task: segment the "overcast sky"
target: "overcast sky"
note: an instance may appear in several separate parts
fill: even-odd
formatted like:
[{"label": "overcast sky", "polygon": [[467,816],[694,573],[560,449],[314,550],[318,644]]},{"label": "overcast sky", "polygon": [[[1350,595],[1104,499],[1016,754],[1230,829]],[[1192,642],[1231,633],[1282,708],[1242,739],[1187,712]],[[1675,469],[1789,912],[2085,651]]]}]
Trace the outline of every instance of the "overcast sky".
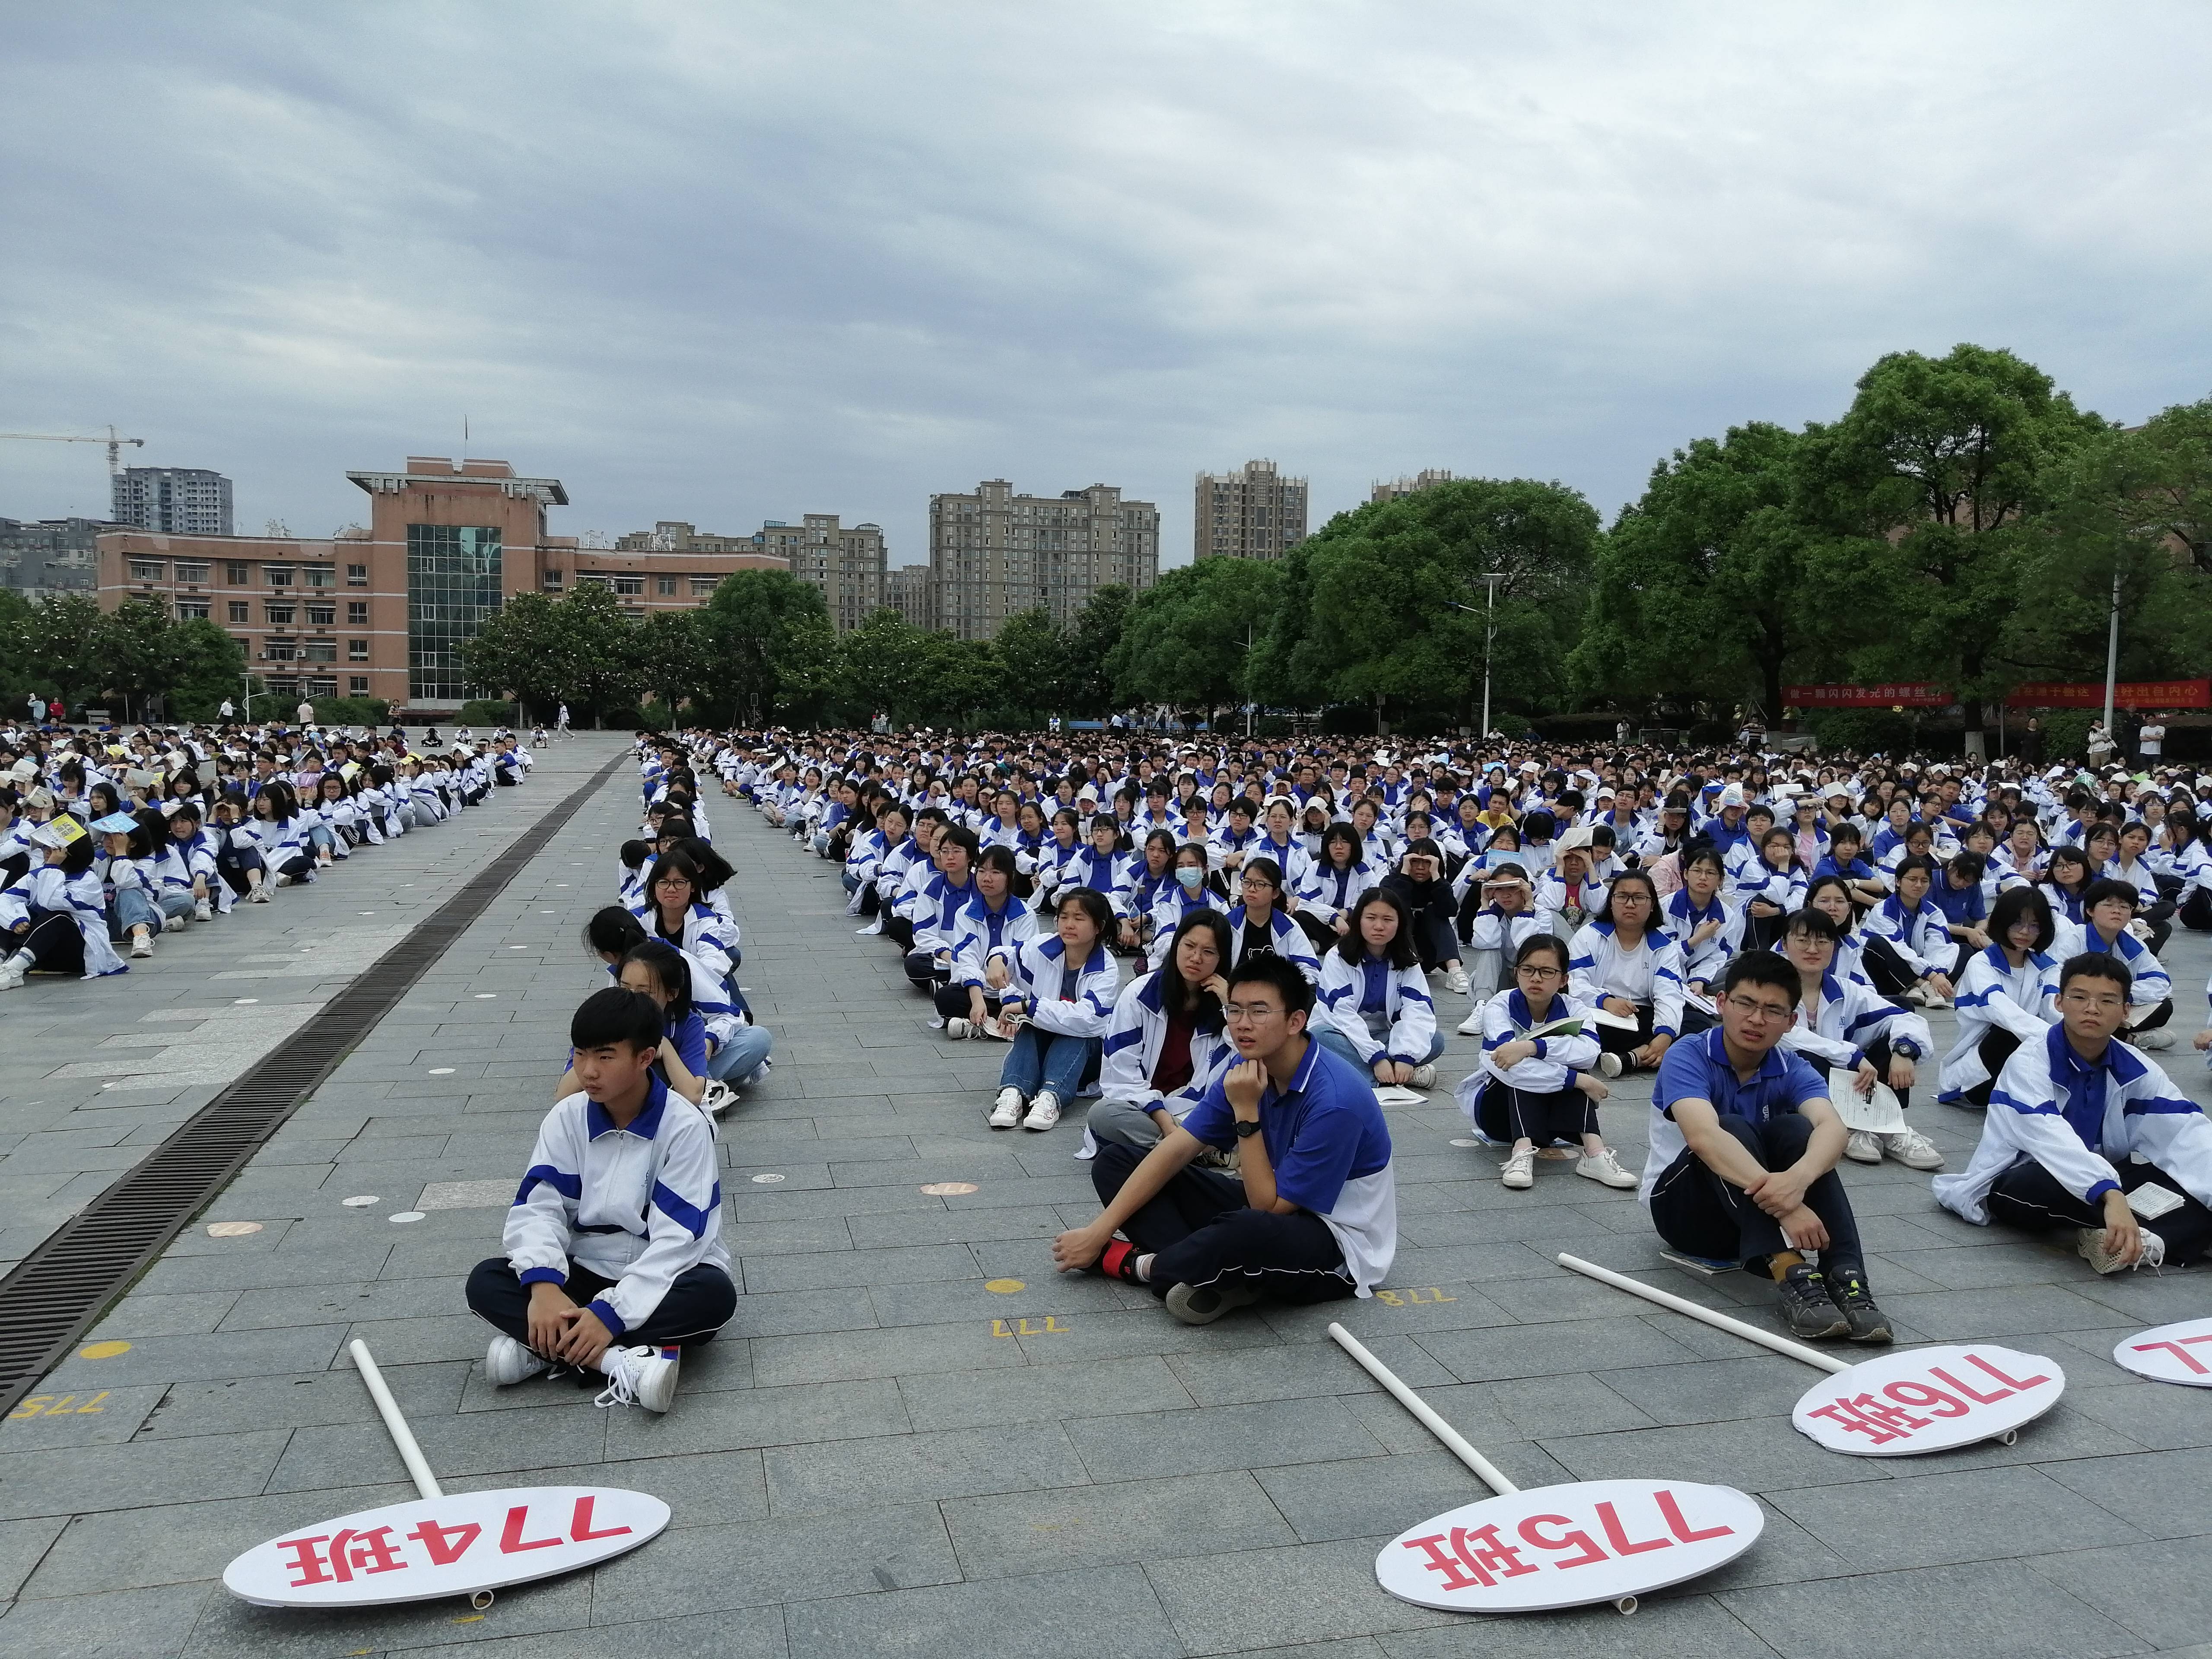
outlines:
[{"label": "overcast sky", "polygon": [[[924,559],[927,497],[999,476],[1044,495],[1104,481],[1160,504],[1166,562],[1188,557],[1193,474],[1265,455],[1312,480],[1316,525],[1405,470],[1562,479],[1610,516],[1674,447],[1747,419],[1830,419],[1879,354],[1976,341],[2034,360],[2087,406],[2129,420],[2212,392],[2211,6],[1767,4],[834,3],[67,4],[4,0],[0,64],[0,429],[143,435],[143,463],[216,467],[237,481],[239,528],[323,534],[365,514],[343,471],[465,450],[566,482],[556,530],[623,532],[668,517],[729,532],[818,510],[884,526],[894,565]],[[106,512],[104,455],[94,447],[0,442],[0,515]]]}]

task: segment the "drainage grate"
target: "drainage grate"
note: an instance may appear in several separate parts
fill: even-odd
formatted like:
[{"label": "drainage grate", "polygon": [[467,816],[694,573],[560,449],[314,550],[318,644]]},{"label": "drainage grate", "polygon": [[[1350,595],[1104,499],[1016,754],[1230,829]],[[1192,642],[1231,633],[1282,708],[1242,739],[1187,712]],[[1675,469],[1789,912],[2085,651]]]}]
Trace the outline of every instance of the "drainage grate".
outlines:
[{"label": "drainage grate", "polygon": [[616,770],[625,757],[617,756],[514,842],[506,858],[474,877],[309,1020],[289,1042],[252,1067],[0,1279],[0,1416],[11,1411],[194,1216],[222,1189],[260,1146]]}]

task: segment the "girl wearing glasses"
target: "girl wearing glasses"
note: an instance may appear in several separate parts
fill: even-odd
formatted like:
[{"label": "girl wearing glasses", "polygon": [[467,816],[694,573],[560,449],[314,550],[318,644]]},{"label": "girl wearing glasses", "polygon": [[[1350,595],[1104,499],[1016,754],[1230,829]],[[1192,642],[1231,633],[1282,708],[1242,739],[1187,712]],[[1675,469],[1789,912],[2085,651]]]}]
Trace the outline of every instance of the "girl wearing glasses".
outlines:
[{"label": "girl wearing glasses", "polygon": [[1659,899],[1650,877],[1634,870],[1617,878],[1597,918],[1576,933],[1571,947],[1571,993],[1632,1026],[1599,1024],[1599,1071],[1607,1077],[1618,1077],[1625,1068],[1655,1068],[1680,1031],[1684,1002],[1683,957],[1680,945],[1657,923]]},{"label": "girl wearing glasses", "polygon": [[1314,1039],[1385,1085],[1403,1085],[1426,1090],[1436,1081],[1434,1063],[1446,1045],[1437,1026],[1432,999],[1411,936],[1410,919],[1401,900],[1388,889],[1376,889],[1362,896],[1352,908],[1347,931],[1331,950],[1322,969]]},{"label": "girl wearing glasses", "polygon": [[[1583,1152],[1575,1173],[1618,1190],[1634,1188],[1640,1178],[1624,1170],[1599,1133],[1596,1106],[1608,1097],[1607,1084],[1593,1070],[1601,1056],[1589,1006],[1568,994],[1568,949],[1554,936],[1544,932],[1523,941],[1516,957],[1514,988],[1482,1006],[1484,1055],[1479,1068],[1460,1085],[1457,1097],[1480,1135],[1492,1143],[1510,1143],[1500,1178],[1506,1188],[1519,1190],[1533,1186],[1536,1149],[1565,1141],[1579,1143]],[[1559,1020],[1580,1022],[1575,1029],[1544,1036],[1531,1035]]]}]

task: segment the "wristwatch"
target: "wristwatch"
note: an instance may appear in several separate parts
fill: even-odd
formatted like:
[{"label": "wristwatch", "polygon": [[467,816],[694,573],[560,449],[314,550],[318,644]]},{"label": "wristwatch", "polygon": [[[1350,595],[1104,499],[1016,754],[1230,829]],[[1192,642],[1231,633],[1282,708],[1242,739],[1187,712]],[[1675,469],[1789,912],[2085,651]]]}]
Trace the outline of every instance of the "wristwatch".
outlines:
[{"label": "wristwatch", "polygon": [[1239,1139],[1248,1138],[1261,1132],[1261,1125],[1258,1121],[1237,1120],[1234,1124],[1234,1132]]}]

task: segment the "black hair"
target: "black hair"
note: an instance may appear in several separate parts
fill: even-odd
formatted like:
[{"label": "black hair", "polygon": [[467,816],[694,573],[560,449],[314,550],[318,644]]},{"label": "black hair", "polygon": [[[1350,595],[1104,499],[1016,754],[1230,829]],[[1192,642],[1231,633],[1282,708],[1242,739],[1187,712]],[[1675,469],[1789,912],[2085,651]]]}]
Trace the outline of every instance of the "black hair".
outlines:
[{"label": "black hair", "polygon": [[1840,943],[1843,933],[1832,916],[1808,906],[1789,915],[1784,928],[1784,935],[1803,933],[1835,945]]},{"label": "black hair", "polygon": [[1542,809],[1536,809],[1527,814],[1516,834],[1523,838],[1548,839],[1556,833],[1557,823],[1553,814]]},{"label": "black hair", "polygon": [[1281,866],[1272,858],[1261,855],[1249,858],[1244,861],[1240,873],[1243,877],[1258,875],[1268,881],[1279,892],[1283,890],[1285,884]]},{"label": "black hair", "polygon": [[621,956],[648,937],[641,921],[628,910],[617,905],[599,909],[588,921],[583,931],[583,941],[587,951],[597,956]]},{"label": "black hair", "polygon": [[1846,840],[1864,845],[1864,834],[1856,824],[1847,821],[1836,823],[1828,831],[1832,844]]},{"label": "black hair", "polygon": [[680,1021],[693,1012],[690,969],[684,953],[664,940],[649,939],[626,950],[615,969],[618,978],[621,968],[633,962],[642,963],[653,974],[668,1000],[665,1012],[671,1022]]},{"label": "black hair", "polygon": [[975,857],[975,869],[994,869],[1002,872],[1012,881],[1020,874],[1018,861],[1013,850],[1001,844],[982,849]]},{"label": "black hair", "polygon": [[1176,963],[1176,951],[1186,936],[1194,931],[1208,932],[1224,969],[1233,952],[1233,939],[1225,915],[1209,906],[1189,910],[1175,928],[1161,970],[1160,995],[1164,1012],[1170,1017],[1188,1013],[1195,1029],[1212,1036],[1224,1028],[1219,998],[1211,991],[1194,990],[1186,984]]},{"label": "black hair", "polygon": [[1741,984],[1758,985],[1785,993],[1794,1010],[1802,994],[1802,980],[1798,969],[1784,957],[1768,950],[1753,950],[1741,952],[1729,962],[1722,981],[1723,994],[1732,993]]},{"label": "black hair", "polygon": [[1686,875],[1692,866],[1700,862],[1711,863],[1724,882],[1727,877],[1726,862],[1717,848],[1708,840],[1697,843],[1681,855],[1680,870]]},{"label": "black hair", "polygon": [[1310,1014],[1314,1002],[1314,989],[1297,964],[1273,951],[1247,955],[1236,967],[1229,970],[1225,977],[1232,995],[1239,985],[1262,984],[1273,988],[1281,998],[1286,1013]]},{"label": "black hair", "polygon": [[624,868],[633,872],[638,870],[650,855],[650,848],[646,842],[637,839],[623,842],[618,850],[619,860]]},{"label": "black hair", "polygon": [[1100,948],[1112,933],[1115,920],[1110,902],[1097,890],[1085,885],[1062,890],[1054,899],[1053,908],[1055,918],[1068,903],[1075,903],[1093,921]]},{"label": "black hair", "polygon": [[2022,885],[2005,890],[1991,907],[1984,925],[1990,938],[2002,946],[2009,945],[2010,929],[2022,920],[2033,920],[2037,925],[2037,937],[2031,951],[2039,953],[2048,951],[2055,937],[2056,923],[2048,898],[2033,888]]},{"label": "black hair", "polygon": [[166,815],[171,822],[182,817],[196,823],[204,821],[200,802],[190,797],[179,797],[176,800],[172,810]]},{"label": "black hair", "polygon": [[1554,954],[1563,975],[1571,968],[1571,956],[1567,944],[1553,933],[1546,932],[1532,934],[1522,940],[1515,955],[1513,965],[1516,970],[1533,955],[1546,952]]},{"label": "black hair", "polygon": [[2082,978],[2100,978],[2118,984],[2124,994],[2131,994],[2133,976],[2130,969],[2111,952],[2085,951],[2070,957],[2061,966],[2058,985],[2062,990],[2074,980]]},{"label": "black hair", "polygon": [[1916,871],[1924,873],[1933,884],[1938,866],[1933,859],[1925,855],[1907,855],[1900,860],[1893,873],[1900,878],[1908,871]]},{"label": "black hair", "polygon": [[1980,882],[1986,867],[1985,855],[1970,851],[1960,851],[1950,860],[1947,866],[1948,872],[1963,883],[1970,885]]},{"label": "black hair", "polygon": [[1605,902],[1595,917],[1596,921],[1610,925],[1614,923],[1613,900],[1622,884],[1627,882],[1639,882],[1650,899],[1651,909],[1644,925],[1648,933],[1659,927],[1659,897],[1655,883],[1649,874],[1639,869],[1621,872],[1608,886]]},{"label": "black hair", "polygon": [[2140,906],[2140,891],[2130,884],[2110,878],[2101,878],[2087,884],[2079,897],[2084,912],[2099,903],[2114,899],[2124,900],[2133,908]]},{"label": "black hair", "polygon": [[586,999],[573,1015],[568,1034],[572,1048],[586,1050],[626,1044],[639,1051],[657,1050],[665,1030],[663,1012],[649,996],[617,987],[601,989]]},{"label": "black hair", "polygon": [[702,902],[707,890],[697,863],[682,848],[678,848],[662,854],[656,860],[647,895],[648,904],[657,909],[659,901],[653,891],[672,872],[682,877],[691,888],[691,903]]},{"label": "black hair", "polygon": [[962,848],[967,854],[972,866],[981,853],[980,840],[974,831],[963,825],[956,825],[947,829],[938,839],[937,851],[949,845]]},{"label": "black hair", "polygon": [[1396,919],[1397,930],[1382,954],[1391,967],[1401,970],[1413,967],[1418,962],[1418,952],[1413,944],[1411,915],[1403,900],[1395,891],[1379,887],[1369,890],[1356,901],[1349,915],[1347,930],[1337,941],[1335,950],[1346,963],[1356,967],[1370,956],[1370,949],[1361,932],[1360,922],[1364,911],[1377,904],[1389,907]]},{"label": "black hair", "polygon": [[2069,844],[2052,848],[2045,878],[2063,890],[2064,884],[2058,879],[2058,865],[2063,860],[2080,865],[2082,871],[2084,884],[2087,884],[2093,878],[2094,868],[2086,854],[2080,848]]},{"label": "black hair", "polygon": [[1364,849],[1364,842],[1355,827],[1347,823],[1337,822],[1330,824],[1322,834],[1320,845],[1320,862],[1326,867],[1334,867],[1330,863],[1329,850],[1333,845],[1340,843],[1348,846],[1352,852],[1351,864],[1359,863]]}]

